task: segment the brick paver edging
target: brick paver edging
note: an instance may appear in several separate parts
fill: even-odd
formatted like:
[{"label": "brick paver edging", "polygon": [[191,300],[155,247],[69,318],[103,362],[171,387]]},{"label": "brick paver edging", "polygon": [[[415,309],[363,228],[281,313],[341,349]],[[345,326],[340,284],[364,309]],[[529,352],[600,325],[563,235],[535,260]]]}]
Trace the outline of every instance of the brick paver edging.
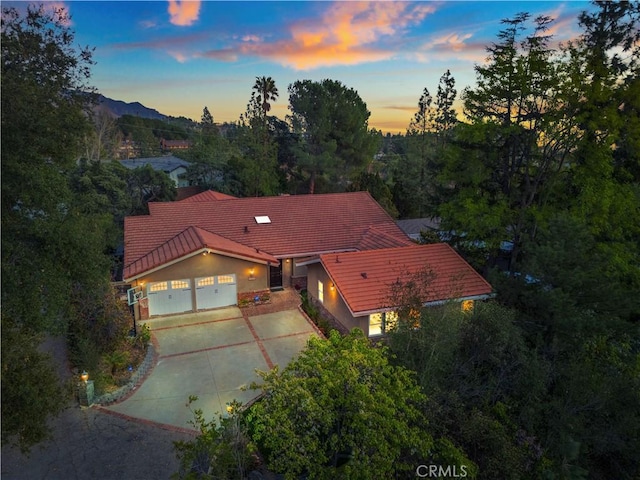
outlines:
[{"label": "brick paver edging", "polygon": [[135,388],[141,384],[155,364],[156,354],[156,350],[152,342],[148,342],[146,355],[143,361],[131,377],[131,378],[127,384],[112,392],[106,393],[93,399],[93,404],[104,405],[108,405],[119,401],[131,393]]}]

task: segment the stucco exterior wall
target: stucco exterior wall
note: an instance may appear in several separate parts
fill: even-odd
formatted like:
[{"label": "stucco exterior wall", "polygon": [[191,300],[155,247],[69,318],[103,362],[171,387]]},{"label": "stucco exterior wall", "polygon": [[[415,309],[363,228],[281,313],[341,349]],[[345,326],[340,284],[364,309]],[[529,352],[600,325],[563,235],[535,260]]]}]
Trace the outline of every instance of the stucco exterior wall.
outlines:
[{"label": "stucco exterior wall", "polygon": [[[312,300],[317,303],[345,327],[350,330],[354,328],[359,328],[368,336],[368,326],[369,321],[368,316],[362,317],[354,317],[349,310],[346,304],[338,292],[337,288],[331,288],[332,282],[320,263],[310,264],[307,268],[307,278],[308,282],[307,289],[309,295]],[[324,301],[320,302],[318,296],[318,281],[322,281],[324,286]]]},{"label": "stucco exterior wall", "polygon": [[[268,290],[268,270],[266,265],[216,254],[199,254],[186,259],[151,273],[131,283],[135,285],[141,285],[144,289],[148,283],[169,280],[190,279],[192,288],[192,304],[196,306],[196,290],[194,286],[196,278],[235,273],[238,293]],[[251,275],[251,269],[253,269],[253,280],[249,279]]]}]

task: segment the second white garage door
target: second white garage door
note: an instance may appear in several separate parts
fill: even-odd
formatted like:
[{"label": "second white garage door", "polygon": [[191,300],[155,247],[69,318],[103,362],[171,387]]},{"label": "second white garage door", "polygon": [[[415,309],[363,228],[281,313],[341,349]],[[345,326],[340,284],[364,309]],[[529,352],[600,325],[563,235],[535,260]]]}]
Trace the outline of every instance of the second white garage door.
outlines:
[{"label": "second white garage door", "polygon": [[237,287],[235,274],[227,274],[225,275],[219,275],[197,278],[195,279],[196,289],[196,302],[198,310],[217,308],[237,304]]}]

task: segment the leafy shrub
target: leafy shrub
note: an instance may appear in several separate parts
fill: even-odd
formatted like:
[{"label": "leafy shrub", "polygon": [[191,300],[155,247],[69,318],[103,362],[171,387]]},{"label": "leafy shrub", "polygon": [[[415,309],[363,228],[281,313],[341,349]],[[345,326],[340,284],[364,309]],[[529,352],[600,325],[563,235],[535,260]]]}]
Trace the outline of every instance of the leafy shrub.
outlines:
[{"label": "leafy shrub", "polygon": [[110,369],[111,375],[115,375],[118,371],[123,369],[129,364],[131,356],[129,352],[125,350],[117,350],[108,354],[103,357],[104,361],[106,362]]},{"label": "leafy shrub", "polygon": [[187,405],[195,417],[189,423],[195,427],[200,433],[193,441],[175,441],[174,445],[180,464],[180,470],[172,475],[172,479],[192,479],[209,478],[242,479],[247,478],[248,473],[256,466],[256,450],[247,433],[247,425],[239,402],[235,401],[231,403],[228,417],[219,415],[217,419],[205,420],[201,409],[191,409],[191,404],[197,400],[198,396],[190,396]]}]

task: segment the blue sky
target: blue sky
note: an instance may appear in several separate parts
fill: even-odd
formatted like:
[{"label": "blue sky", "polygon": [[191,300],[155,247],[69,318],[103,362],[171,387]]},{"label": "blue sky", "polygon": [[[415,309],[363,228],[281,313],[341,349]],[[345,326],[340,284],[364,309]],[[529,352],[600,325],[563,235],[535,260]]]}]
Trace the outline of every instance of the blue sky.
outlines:
[{"label": "blue sky", "polygon": [[200,119],[204,106],[208,107],[216,122],[236,121],[244,111],[256,76],[272,76],[281,95],[272,107],[272,114],[284,119],[288,103],[287,87],[297,80],[331,78],[357,90],[371,112],[369,126],[394,133],[404,132],[417,108],[418,100],[425,86],[435,95],[440,76],[449,68],[456,81],[458,91],[475,83],[474,64],[482,62],[486,56],[485,47],[497,39],[501,19],[513,17],[518,12],[549,15],[557,20],[551,31],[558,42],[578,35],[577,15],[591,5],[583,1],[558,2],[464,1],[402,2],[390,1],[359,2],[197,1],[172,1],[73,1],[49,3],[66,7],[71,15],[77,43],[95,47],[92,83],[105,96],[129,102],[138,101],[165,114]]}]

